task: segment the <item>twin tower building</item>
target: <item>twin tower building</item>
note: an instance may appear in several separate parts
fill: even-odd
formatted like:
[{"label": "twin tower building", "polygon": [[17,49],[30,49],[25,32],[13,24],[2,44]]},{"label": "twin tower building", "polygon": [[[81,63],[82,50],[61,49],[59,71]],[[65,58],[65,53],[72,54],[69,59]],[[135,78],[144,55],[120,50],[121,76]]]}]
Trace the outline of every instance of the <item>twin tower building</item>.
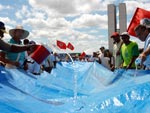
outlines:
[{"label": "twin tower building", "polygon": [[[127,24],[126,9],[126,5],[125,3],[121,3],[117,6],[113,5],[115,4],[110,4],[107,6],[108,12],[108,43],[109,47],[108,45],[110,51],[112,52],[113,50],[113,42],[112,38],[109,37],[111,36],[113,32],[116,32],[121,33],[126,31],[127,29]],[[120,15],[117,15],[118,14]]]}]

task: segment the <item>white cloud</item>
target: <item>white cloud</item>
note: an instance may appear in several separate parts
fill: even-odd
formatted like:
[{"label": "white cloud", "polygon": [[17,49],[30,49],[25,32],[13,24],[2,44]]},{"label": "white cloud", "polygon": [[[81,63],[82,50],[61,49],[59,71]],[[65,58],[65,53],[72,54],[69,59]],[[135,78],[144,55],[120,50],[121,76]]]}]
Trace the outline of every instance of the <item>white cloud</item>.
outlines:
[{"label": "white cloud", "polygon": [[103,6],[103,4],[101,4],[100,0],[76,0],[76,7],[77,11],[83,14],[84,13],[89,13],[93,11],[99,10],[101,6],[102,8]]},{"label": "white cloud", "polygon": [[46,11],[47,10],[54,13],[61,14],[71,14],[75,12],[76,12],[74,7],[75,3],[74,5],[74,0],[70,1],[71,0],[42,0],[44,1],[38,0],[29,0],[29,3],[33,8],[37,9],[41,9],[42,11],[42,9]]},{"label": "white cloud", "polygon": [[73,28],[74,27],[78,27],[76,28],[81,27],[91,27],[98,26],[102,28],[102,29],[106,29],[107,27],[107,15],[100,15],[96,14],[96,15],[87,14],[83,14],[80,18],[75,19],[72,23]]},{"label": "white cloud", "polygon": [[[23,20],[23,24],[26,25],[32,26],[32,31],[30,35],[30,37],[35,37],[36,40],[47,38],[51,41],[54,42],[58,39],[68,42],[69,41],[74,42],[74,43],[76,47],[76,51],[82,51],[86,49],[89,46],[88,43],[90,40],[91,45],[101,44],[100,39],[98,40],[96,36],[87,34],[86,32],[75,31],[74,28],[95,27],[99,27],[103,29],[107,29],[107,15],[89,14],[83,14],[81,13],[86,13],[96,9],[98,10],[101,7],[98,7],[99,3],[97,0],[92,0],[94,1],[89,0],[75,1],[77,0],[71,1],[63,1],[55,0],[47,1],[45,0],[41,2],[37,0],[29,0],[30,3],[34,9],[30,10],[30,15],[27,19]],[[82,14],[80,17],[70,22],[63,18],[62,19],[62,15],[66,16],[70,15],[74,15],[75,14]],[[18,13],[22,14],[26,13],[23,9]],[[80,45],[85,45],[81,49]],[[39,10],[42,9],[42,11]],[[43,15],[41,16],[38,15]]]},{"label": "white cloud", "polygon": [[150,6],[149,8],[150,4],[148,0],[145,0],[145,2],[142,0],[143,1],[139,0],[134,0],[136,1],[133,0],[131,1],[125,1],[126,5],[127,9],[126,7],[127,11],[128,16],[129,15],[133,15],[137,7],[138,7],[142,8],[146,10],[150,10]]},{"label": "white cloud", "polygon": [[24,18],[29,16],[30,13],[28,7],[24,5],[23,4],[22,9],[20,9],[15,13],[17,14],[15,14],[17,18],[21,19],[25,19]]},{"label": "white cloud", "polygon": [[4,8],[1,4],[0,6],[0,11]]},{"label": "white cloud", "polygon": [[[108,46],[108,40],[104,34],[100,35],[101,30],[107,30],[108,26],[107,25],[107,5],[110,4],[114,3],[116,5],[123,2],[127,4],[127,12],[130,16],[129,21],[137,6],[149,9],[149,5],[150,5],[148,0],[140,1],[132,0],[118,0],[120,1],[112,0],[42,0],[44,1],[38,0],[28,0],[29,2],[29,6],[24,4],[23,3],[20,9],[14,8],[12,8],[17,10],[14,12],[15,16],[14,18],[3,18],[4,22],[6,22],[10,24],[9,28],[13,27],[20,22],[30,30],[30,34],[29,38],[32,39],[39,41],[39,42],[44,40],[49,41],[55,42],[57,38],[66,42],[71,41],[76,47],[76,51],[82,51],[89,48],[90,47],[95,48],[95,50],[101,46],[102,45],[106,45],[106,49]],[[4,6],[0,5],[0,10],[4,9]]]},{"label": "white cloud", "polygon": [[0,11],[1,11],[5,9],[11,9],[11,7],[7,5],[8,6],[1,5],[0,3]]},{"label": "white cloud", "polygon": [[52,11],[54,15],[60,15],[69,16],[78,15],[86,13],[90,13],[91,12],[100,10],[102,11],[106,11],[107,9],[107,3],[109,3],[109,2],[97,0],[43,0],[41,3],[41,0],[29,0],[29,3],[33,8],[38,9],[44,10],[51,13]]},{"label": "white cloud", "polygon": [[89,33],[92,34],[96,34],[100,31],[95,29],[94,30],[90,30]]},{"label": "white cloud", "polygon": [[[29,24],[29,26],[31,26],[36,36],[36,37],[40,37],[42,35],[43,37],[43,32],[38,32],[40,31],[44,31],[45,35],[47,35],[47,37],[52,37],[57,36],[57,37],[64,34],[69,34],[68,32],[69,28],[70,27],[68,27],[70,23],[65,20],[64,18],[60,18],[50,19],[44,20],[36,18],[34,18],[30,19],[32,18],[25,20],[22,22],[25,24]],[[39,33],[36,33],[37,32]]]}]

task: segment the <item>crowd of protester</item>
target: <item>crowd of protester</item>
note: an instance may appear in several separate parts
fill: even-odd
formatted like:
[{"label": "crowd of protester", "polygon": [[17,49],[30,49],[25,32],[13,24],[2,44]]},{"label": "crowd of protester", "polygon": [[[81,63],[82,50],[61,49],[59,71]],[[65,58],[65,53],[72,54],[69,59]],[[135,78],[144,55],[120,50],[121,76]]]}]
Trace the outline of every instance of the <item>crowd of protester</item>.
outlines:
[{"label": "crowd of protester", "polygon": [[[118,32],[114,32],[111,36],[110,38],[112,38],[114,42],[113,49],[112,53],[111,51],[110,53],[109,49],[104,49],[106,48],[102,46],[98,52],[93,52],[93,54],[90,58],[85,56],[78,59],[81,61],[86,61],[91,62],[95,61],[99,63],[110,70],[113,71],[116,69],[120,68],[129,69],[144,69],[149,70],[150,68],[150,19],[145,18],[141,20],[140,24],[135,27],[134,31],[136,35],[137,38],[142,41],[145,42],[143,48],[139,48],[137,42],[130,40],[130,36],[128,32],[124,32],[120,34]],[[140,62],[137,62],[138,61]]]},{"label": "crowd of protester", "polygon": [[[140,40],[145,42],[144,48],[143,49],[139,49],[137,42],[130,40],[130,36],[128,32],[118,33],[119,32],[114,32],[111,36],[110,38],[114,41],[113,47],[113,51],[111,53],[108,48],[107,50],[105,47],[101,46],[98,51],[92,53],[94,54],[90,55],[81,55],[81,53],[71,54],[71,56],[74,61],[91,62],[97,62],[102,65],[108,69],[112,71],[119,68],[129,69],[133,69],[137,68],[137,66],[141,69],[150,69],[150,20],[148,19],[143,19],[139,25],[135,28],[135,33],[136,35]],[[0,53],[0,65],[5,67],[6,68],[16,68],[23,69],[28,72],[32,73],[35,75],[39,75],[44,71],[51,73],[51,69],[56,68],[56,63],[65,61],[66,62],[71,62],[71,59],[69,55],[62,55],[57,53],[53,53],[53,51],[50,52],[50,53],[46,59],[41,63],[40,64],[33,59],[32,60],[31,56],[34,52],[36,50],[37,46],[36,42],[27,38],[29,34],[29,32],[23,28],[23,26],[18,25],[13,29],[9,30],[10,39],[7,43],[1,39],[4,37],[5,30],[5,26],[3,22],[0,22]],[[140,59],[140,62],[137,63],[135,62]]]},{"label": "crowd of protester", "polygon": [[23,69],[28,72],[32,73],[35,75],[40,75],[42,71],[45,71],[49,73],[51,72],[52,68],[56,68],[56,60],[58,60],[57,58],[57,54],[52,52],[50,52],[49,56],[40,64],[35,61],[35,60],[31,58],[31,56],[37,48],[37,46],[36,42],[27,38],[29,36],[29,32],[22,27],[24,26],[18,25],[13,29],[10,29],[9,32],[10,37],[11,37],[7,44],[7,42],[3,41],[4,33],[6,33],[5,28],[5,24],[2,22],[0,22],[0,58],[0,66],[2,66],[6,68],[17,69]]}]

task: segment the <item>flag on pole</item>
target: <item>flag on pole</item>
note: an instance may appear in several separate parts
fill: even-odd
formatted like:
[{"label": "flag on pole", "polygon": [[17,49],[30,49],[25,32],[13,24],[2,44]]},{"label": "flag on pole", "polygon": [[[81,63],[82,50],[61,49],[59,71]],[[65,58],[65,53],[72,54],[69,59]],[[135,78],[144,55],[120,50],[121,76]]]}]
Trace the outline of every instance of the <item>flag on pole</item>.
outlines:
[{"label": "flag on pole", "polygon": [[128,27],[127,32],[131,35],[136,37],[134,30],[135,27],[140,24],[140,20],[144,19],[145,18],[150,18],[150,11],[145,10],[140,8],[137,8],[134,14],[134,16],[133,16],[131,21]]},{"label": "flag on pole", "polygon": [[69,42],[67,46],[67,48],[71,49],[69,50],[74,50],[74,46]]},{"label": "flag on pole", "polygon": [[57,40],[57,46],[61,49],[66,49],[66,44],[64,42]]}]

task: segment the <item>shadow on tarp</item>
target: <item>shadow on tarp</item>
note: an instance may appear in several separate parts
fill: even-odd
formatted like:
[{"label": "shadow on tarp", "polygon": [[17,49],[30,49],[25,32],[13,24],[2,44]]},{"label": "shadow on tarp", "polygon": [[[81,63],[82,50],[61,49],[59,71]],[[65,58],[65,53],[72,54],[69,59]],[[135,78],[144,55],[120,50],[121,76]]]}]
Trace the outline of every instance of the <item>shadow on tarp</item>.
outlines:
[{"label": "shadow on tarp", "polygon": [[32,95],[31,94],[24,91],[18,88],[9,82],[9,80],[12,80],[13,78],[11,74],[10,74],[8,70],[7,72],[7,70],[3,68],[3,72],[1,69],[0,72],[0,84],[2,84],[3,85],[11,88],[22,93],[35,99],[45,103],[55,105],[60,105],[64,103],[62,102],[58,102],[45,100]]},{"label": "shadow on tarp", "polygon": [[11,106],[7,104],[4,103],[6,102],[0,102],[0,109],[4,110],[1,112],[5,113],[9,113],[11,112],[18,113],[24,113],[24,111],[19,110],[14,107]]}]

